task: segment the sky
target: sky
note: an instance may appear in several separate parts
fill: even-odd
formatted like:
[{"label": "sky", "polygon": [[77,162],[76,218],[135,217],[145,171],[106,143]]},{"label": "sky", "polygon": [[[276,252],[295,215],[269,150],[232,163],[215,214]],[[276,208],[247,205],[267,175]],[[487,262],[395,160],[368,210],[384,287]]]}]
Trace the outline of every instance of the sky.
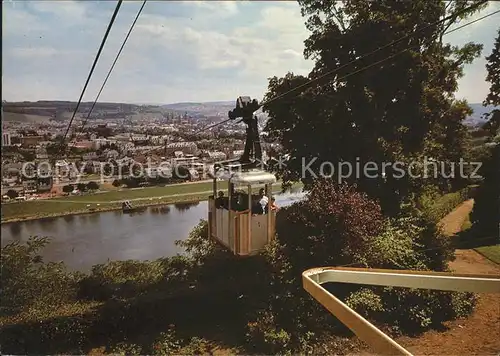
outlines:
[{"label": "sky", "polygon": [[[308,36],[298,3],[293,1],[148,1],[99,100],[103,102],[151,103],[164,104],[177,102],[234,100],[241,95],[249,95],[260,100],[266,91],[269,77],[285,75],[288,71],[306,76],[314,64],[303,57],[303,42]],[[116,1],[49,1],[3,0],[3,68],[2,99],[9,101],[62,100],[77,101],[86,79],[109,21],[116,5]],[[488,92],[484,57],[490,54],[500,21],[500,13],[444,37],[453,44],[458,45],[472,41],[484,44],[482,56],[465,69],[465,77],[461,79],[457,98],[465,98],[471,103],[482,102]],[[93,101],[143,1],[124,1],[83,100]],[[490,2],[489,6],[478,17],[500,8],[500,2]]]}]

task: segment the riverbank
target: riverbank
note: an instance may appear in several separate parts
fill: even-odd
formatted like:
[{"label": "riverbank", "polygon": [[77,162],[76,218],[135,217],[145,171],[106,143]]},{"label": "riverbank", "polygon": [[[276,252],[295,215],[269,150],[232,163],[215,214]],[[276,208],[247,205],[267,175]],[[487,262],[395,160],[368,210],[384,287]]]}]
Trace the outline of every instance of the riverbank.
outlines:
[{"label": "riverbank", "polygon": [[[124,200],[130,200],[134,207],[145,207],[158,205],[183,203],[207,200],[212,191],[212,182],[198,182],[188,184],[184,183],[159,187],[144,188],[105,192],[89,195],[77,196],[31,201],[2,204],[2,224],[9,223],[58,217],[71,215],[88,214],[117,210],[121,210],[121,205]],[[281,192],[281,181],[273,186],[273,193]],[[300,188],[302,184],[297,184],[292,188]],[[223,191],[227,191],[227,189],[219,189]]]}]

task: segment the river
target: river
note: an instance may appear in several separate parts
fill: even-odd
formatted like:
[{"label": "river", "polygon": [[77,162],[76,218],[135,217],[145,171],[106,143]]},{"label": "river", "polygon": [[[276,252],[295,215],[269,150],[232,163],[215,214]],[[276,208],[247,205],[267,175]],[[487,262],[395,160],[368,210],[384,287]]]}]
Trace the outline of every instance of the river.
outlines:
[{"label": "river", "polygon": [[[43,251],[42,256],[44,261],[63,261],[70,270],[88,271],[93,265],[103,263],[109,260],[125,260],[129,259],[148,260],[175,255],[184,251],[175,245],[175,241],[185,239],[194,226],[202,219],[207,219],[207,200],[197,203],[187,203],[148,207],[145,211],[129,214],[125,214],[120,211],[115,211],[67,216],[20,222],[1,224],[1,247],[10,242],[15,241],[25,242],[30,236],[47,236],[51,238],[51,242]],[[278,206],[282,207],[301,199],[304,193],[285,193],[275,195]]]}]

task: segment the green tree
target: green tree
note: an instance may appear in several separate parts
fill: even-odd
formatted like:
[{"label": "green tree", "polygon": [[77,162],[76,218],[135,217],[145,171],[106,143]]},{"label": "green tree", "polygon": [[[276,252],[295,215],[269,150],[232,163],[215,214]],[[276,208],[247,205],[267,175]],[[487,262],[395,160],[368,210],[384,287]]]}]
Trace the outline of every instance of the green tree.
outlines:
[{"label": "green tree", "polygon": [[[278,96],[332,70],[337,70],[335,74],[300,93],[287,95],[264,106],[269,118],[266,128],[272,139],[277,139],[291,158],[279,174],[285,181],[302,179],[308,185],[315,176],[308,171],[302,176],[304,163],[316,159],[310,167],[315,174],[319,173],[322,162],[350,162],[354,168],[357,158],[362,157],[361,168],[367,161],[376,162],[380,168],[383,162],[407,162],[429,156],[442,161],[453,161],[462,156],[465,132],[461,122],[470,111],[465,102],[456,102],[453,97],[464,64],[469,63],[480,54],[481,45],[469,43],[460,48],[444,43],[443,34],[456,20],[471,15],[471,11],[420,32],[413,31],[436,21],[451,13],[464,9],[470,2],[453,2],[447,6],[445,2],[420,0],[396,2],[390,1],[325,1],[301,0],[300,5],[311,35],[305,42],[304,57],[315,60],[315,65],[308,78],[290,73],[281,78],[275,77],[270,79],[265,101]],[[345,181],[358,183],[359,188],[380,201],[385,212],[398,213],[401,201],[424,186],[424,182],[413,180],[407,175],[400,179],[395,179],[389,166],[385,177],[379,172],[376,179],[353,174]],[[413,35],[352,64],[350,62],[412,32]],[[382,60],[384,62],[357,73],[355,71]],[[340,173],[337,168],[332,174],[337,179]]]},{"label": "green tree", "polygon": [[8,190],[6,194],[10,199],[14,199],[18,197],[19,195],[17,191],[12,189],[11,189],[9,190]]},{"label": "green tree", "polygon": [[65,193],[70,193],[74,190],[74,186],[70,184],[68,185],[63,186],[62,191]]},{"label": "green tree", "polygon": [[493,105],[497,106],[500,105],[500,73],[498,69],[500,66],[500,29],[499,27],[496,40],[491,54],[486,58],[487,62],[486,66],[487,72],[487,76],[486,80],[491,84],[489,92],[484,102],[485,105]]},{"label": "green tree", "polygon": [[483,177],[483,181],[477,191],[473,210],[471,214],[471,221],[475,229],[474,232],[486,237],[491,236],[493,239],[498,240],[500,219],[500,157],[500,144],[497,144],[492,150],[491,156],[483,164],[479,173]]},{"label": "green tree", "polygon": [[[491,54],[486,58],[487,62],[486,67],[488,73],[486,80],[490,82],[491,84],[489,92],[483,104],[488,105],[500,106],[500,73],[498,69],[500,66],[500,28],[499,28],[497,37]],[[500,127],[500,109],[495,109],[488,115],[489,119],[488,122],[482,127],[492,136],[498,135],[498,131]]]},{"label": "green tree", "polygon": [[94,181],[91,181],[87,183],[87,189],[90,190],[95,190],[99,189],[99,184]]},{"label": "green tree", "polygon": [[[475,203],[471,216],[471,220],[476,232],[483,236],[490,236],[497,242],[500,235],[500,150],[500,144],[494,138],[490,156],[484,161],[479,174],[484,178],[477,192]],[[497,106],[500,106],[500,73],[498,69],[500,66],[500,28],[498,33],[492,53],[487,58],[487,79],[491,84],[489,93],[484,103]],[[484,129],[488,132],[491,138],[500,134],[500,110],[496,109],[490,113],[488,122],[484,125]]]},{"label": "green tree", "polygon": [[191,179],[191,175],[189,170],[187,167],[180,165],[176,165],[178,166],[175,166],[172,172],[172,176],[174,179],[185,180],[189,180]]}]

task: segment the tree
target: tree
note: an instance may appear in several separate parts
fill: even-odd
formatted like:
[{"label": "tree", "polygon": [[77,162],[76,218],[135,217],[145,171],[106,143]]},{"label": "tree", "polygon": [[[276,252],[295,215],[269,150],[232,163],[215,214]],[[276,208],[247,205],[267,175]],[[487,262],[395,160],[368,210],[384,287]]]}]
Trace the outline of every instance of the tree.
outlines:
[{"label": "tree", "polygon": [[91,181],[87,183],[87,189],[90,190],[95,190],[99,189],[99,184],[94,181]]},{"label": "tree", "polygon": [[497,144],[492,150],[492,154],[483,164],[479,173],[483,177],[483,181],[477,191],[473,210],[471,214],[471,221],[475,229],[474,232],[486,237],[491,237],[495,240],[498,240],[500,219],[500,188],[499,184],[500,180],[500,144]]},{"label": "tree", "polygon": [[[484,178],[477,192],[473,210],[471,214],[471,219],[474,228],[474,232],[486,237],[491,237],[497,242],[500,232],[500,145],[494,138],[490,156],[484,161],[479,174]],[[493,50],[490,56],[487,57],[487,79],[491,84],[489,94],[483,104],[500,105],[500,73],[498,69],[500,64],[500,29],[499,29]],[[491,138],[497,137],[500,133],[500,110],[496,109],[490,113],[488,122],[485,124],[484,128],[489,134]]]},{"label": "tree", "polygon": [[62,191],[65,193],[70,193],[74,190],[74,186],[70,184],[68,185],[63,186]]},{"label": "tree", "polygon": [[90,162],[86,162],[88,163],[85,163],[84,169],[84,173],[89,174],[95,173],[94,172],[94,168],[92,163]]},{"label": "tree", "polygon": [[6,194],[10,199],[14,199],[18,197],[19,195],[17,191],[12,189],[11,189],[9,190],[8,190]]},{"label": "tree", "polygon": [[[486,67],[488,73],[486,80],[491,83],[489,92],[483,104],[484,105],[489,105],[500,106],[500,73],[498,69],[500,66],[500,28],[499,28],[497,37],[491,54],[486,58],[487,62]],[[500,109],[495,109],[486,116],[490,118],[483,127],[483,129],[488,131],[491,136],[497,135],[500,127]]]},{"label": "tree", "polygon": [[114,175],[118,174],[118,164],[115,160],[111,160],[107,162],[103,166],[103,173],[109,176],[109,175],[113,174]]},{"label": "tree", "polygon": [[128,177],[123,180],[123,184],[127,186],[127,188],[135,188],[139,187],[140,184],[145,182],[146,181],[144,177],[135,177],[131,176],[129,177]]},{"label": "tree", "polygon": [[187,167],[180,165],[176,165],[178,166],[175,166],[172,172],[172,178],[182,180],[189,180],[191,179],[191,175],[189,170]]},{"label": "tree", "polygon": [[498,69],[500,66],[500,29],[499,27],[496,40],[491,54],[486,58],[487,62],[486,66],[487,72],[487,76],[486,80],[491,84],[488,94],[484,102],[485,105],[493,105],[497,106],[500,105],[500,73]]},{"label": "tree", "polygon": [[[270,79],[265,101],[283,95],[288,91],[335,69],[335,74],[300,93],[289,94],[264,106],[269,118],[266,128],[272,139],[277,139],[291,158],[279,174],[285,180],[301,180],[309,186],[315,176],[308,171],[303,172],[304,165],[315,160],[309,167],[317,176],[323,162],[331,162],[335,168],[332,177],[338,179],[343,172],[337,169],[340,162],[350,162],[353,168],[361,156],[360,167],[369,162],[375,162],[379,168],[379,173],[375,179],[362,174],[351,174],[345,181],[358,184],[359,189],[380,200],[384,212],[396,215],[402,201],[420,191],[426,181],[411,179],[408,174],[396,180],[389,166],[384,177],[380,171],[383,162],[400,162],[406,164],[430,156],[437,160],[451,162],[462,156],[466,131],[461,122],[470,111],[465,102],[456,102],[453,97],[463,66],[479,55],[482,45],[469,43],[460,48],[443,43],[443,33],[456,21],[457,17],[421,32],[414,31],[470,4],[465,2],[452,2],[449,7],[443,2],[430,2],[422,0],[408,2],[378,1],[325,1],[301,0],[302,15],[307,17],[306,26],[312,33],[305,43],[304,57],[315,60],[315,65],[308,78],[289,73],[282,78],[275,77]],[[379,52],[351,64],[354,59],[382,47]],[[414,34],[392,46],[385,45],[410,33]],[[360,72],[356,71],[383,60],[383,62]],[[457,18],[463,18],[475,11],[470,11]]]}]

